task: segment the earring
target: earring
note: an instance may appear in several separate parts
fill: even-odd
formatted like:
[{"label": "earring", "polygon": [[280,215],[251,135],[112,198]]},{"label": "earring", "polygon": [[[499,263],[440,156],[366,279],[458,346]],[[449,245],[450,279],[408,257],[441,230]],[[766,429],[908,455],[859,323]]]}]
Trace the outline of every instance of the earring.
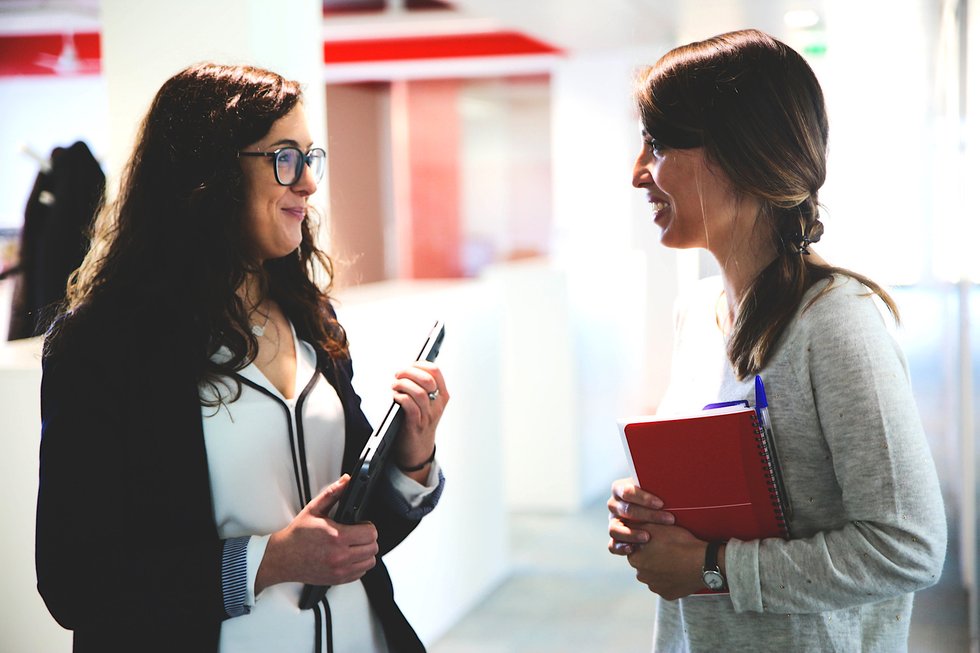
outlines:
[{"label": "earring", "polygon": [[802,255],[810,255],[808,248],[813,241],[807,236],[803,236],[800,245],[797,250],[797,254]]}]

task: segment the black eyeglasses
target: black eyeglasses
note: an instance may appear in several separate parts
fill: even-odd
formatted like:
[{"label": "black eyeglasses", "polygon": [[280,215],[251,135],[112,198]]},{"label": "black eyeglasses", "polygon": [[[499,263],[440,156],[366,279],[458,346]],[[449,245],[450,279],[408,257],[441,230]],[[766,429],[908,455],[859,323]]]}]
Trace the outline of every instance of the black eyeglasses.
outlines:
[{"label": "black eyeglasses", "polygon": [[299,182],[303,173],[303,164],[309,166],[314,177],[314,181],[319,182],[324,173],[326,160],[326,151],[321,148],[313,148],[305,154],[298,148],[290,146],[278,149],[271,152],[261,152],[239,151],[238,156],[259,156],[273,159],[276,182],[284,186],[292,186]]}]

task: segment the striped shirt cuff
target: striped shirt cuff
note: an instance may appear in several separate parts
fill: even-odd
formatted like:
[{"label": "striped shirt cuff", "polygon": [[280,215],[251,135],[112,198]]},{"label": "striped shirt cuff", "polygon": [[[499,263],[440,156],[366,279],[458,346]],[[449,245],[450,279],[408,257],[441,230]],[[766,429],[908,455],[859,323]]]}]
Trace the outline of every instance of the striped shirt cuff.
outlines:
[{"label": "striped shirt cuff", "polygon": [[227,539],[223,545],[222,567],[222,592],[225,611],[231,617],[235,617],[250,613],[250,608],[246,604],[246,598],[248,586],[247,551],[249,536]]}]

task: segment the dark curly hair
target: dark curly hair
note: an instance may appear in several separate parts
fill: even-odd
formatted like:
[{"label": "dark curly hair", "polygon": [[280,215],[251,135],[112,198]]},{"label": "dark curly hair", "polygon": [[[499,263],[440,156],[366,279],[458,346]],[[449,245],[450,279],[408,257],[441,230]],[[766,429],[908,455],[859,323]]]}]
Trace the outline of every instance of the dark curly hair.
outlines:
[{"label": "dark curly hair", "polygon": [[[135,148],[123,174],[117,199],[102,210],[95,223],[90,251],[69,282],[63,317],[49,333],[45,343],[47,353],[58,349],[76,316],[111,307],[131,307],[141,323],[164,320],[180,333],[181,347],[187,347],[199,381],[213,383],[248,365],[259,349],[250,329],[248,308],[237,292],[248,277],[256,277],[265,295],[275,300],[301,333],[313,340],[333,357],[347,357],[347,339],[330,306],[329,296],[333,275],[332,261],[315,243],[316,223],[310,215],[302,224],[302,242],[297,250],[284,257],[259,263],[249,257],[243,228],[244,176],[237,157],[240,150],[265,136],[276,122],[303,101],[299,84],[272,72],[254,67],[202,63],[186,68],[169,79],[157,93],[139,131]],[[210,358],[224,344],[232,353],[231,359],[216,363]]]},{"label": "dark curly hair", "polygon": [[822,90],[810,66],[796,51],[757,29],[728,33],[673,49],[640,75],[633,93],[643,127],[650,136],[666,147],[684,149],[702,147],[706,156],[724,171],[738,192],[758,199],[762,206],[761,219],[780,254],[756,278],[740,301],[727,353],[740,379],[763,369],[780,338],[799,307],[805,292],[818,281],[837,275],[853,276],[881,298],[897,320],[899,311],[887,293],[873,281],[850,270],[814,263],[807,254],[809,244],[819,241],[824,229],[819,217],[818,191],[825,181],[829,127]]}]

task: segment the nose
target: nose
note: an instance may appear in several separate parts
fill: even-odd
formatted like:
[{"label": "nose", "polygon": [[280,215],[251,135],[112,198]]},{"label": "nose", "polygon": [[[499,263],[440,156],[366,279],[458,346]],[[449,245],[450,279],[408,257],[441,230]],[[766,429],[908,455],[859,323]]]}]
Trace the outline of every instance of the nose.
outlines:
[{"label": "nose", "polygon": [[311,195],[316,192],[318,186],[315,176],[311,167],[304,162],[300,178],[297,182],[290,187],[293,192],[305,196]]},{"label": "nose", "polygon": [[649,156],[645,146],[635,161],[632,173],[632,185],[636,188],[641,188],[652,182],[652,173],[648,165]]}]

